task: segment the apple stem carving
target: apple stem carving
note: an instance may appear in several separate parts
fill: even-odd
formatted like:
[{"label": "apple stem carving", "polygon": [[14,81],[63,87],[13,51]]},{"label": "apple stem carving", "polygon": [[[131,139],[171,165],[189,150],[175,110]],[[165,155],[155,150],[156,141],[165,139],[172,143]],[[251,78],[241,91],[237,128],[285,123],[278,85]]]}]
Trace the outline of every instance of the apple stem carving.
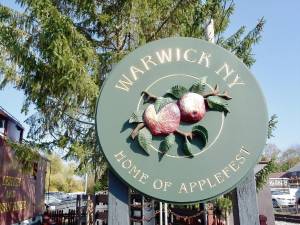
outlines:
[{"label": "apple stem carving", "polygon": [[144,94],[145,95],[145,99],[144,102],[147,103],[153,101],[154,103],[157,99],[157,97],[153,95],[146,91],[142,91],[141,95],[142,94],[143,95]]},{"label": "apple stem carving", "polygon": [[138,124],[135,128],[131,133],[131,135],[130,135],[133,140],[135,139],[135,138],[138,134],[140,129],[144,128],[145,124],[143,123],[138,123]]},{"label": "apple stem carving", "polygon": [[221,94],[218,84],[215,86],[211,93],[203,93],[207,84],[206,83],[206,77],[203,77],[200,81],[194,84],[188,89],[180,85],[176,85],[170,88],[163,97],[158,97],[146,91],[142,91],[141,94],[144,98],[144,103],[151,103],[144,110],[140,110],[132,114],[128,122],[136,125],[130,135],[131,139],[134,140],[137,138],[140,146],[148,156],[152,146],[152,140],[153,136],[163,136],[164,138],[160,145],[159,149],[162,157],[168,151],[170,150],[175,143],[175,134],[182,136],[184,139],[182,146],[182,150],[185,155],[190,158],[194,157],[194,156],[191,150],[193,145],[190,142],[196,137],[201,139],[204,147],[208,141],[208,132],[206,128],[198,124],[194,124],[190,132],[179,130],[180,122],[191,124],[197,123],[203,119],[208,110],[222,112],[226,116],[229,112],[227,104],[224,100],[230,100],[232,99],[227,91],[225,91]]},{"label": "apple stem carving", "polygon": [[191,132],[185,132],[178,129],[174,132],[180,135],[186,137],[184,138],[189,138],[189,140],[192,140],[193,136],[193,133]]},{"label": "apple stem carving", "polygon": [[220,94],[219,88],[218,85],[216,85],[213,91],[213,92],[203,95],[204,98],[207,98],[211,96],[217,96],[222,98],[226,100],[230,100],[233,98],[231,97],[230,97],[227,91],[223,92],[223,94]]}]

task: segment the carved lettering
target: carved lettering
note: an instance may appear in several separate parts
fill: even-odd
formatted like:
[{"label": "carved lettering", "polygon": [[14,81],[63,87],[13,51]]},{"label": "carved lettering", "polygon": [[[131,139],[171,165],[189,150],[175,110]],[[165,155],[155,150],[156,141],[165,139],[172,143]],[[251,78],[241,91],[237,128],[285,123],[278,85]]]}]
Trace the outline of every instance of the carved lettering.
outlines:
[{"label": "carved lettering", "polygon": [[146,69],[146,70],[150,70],[149,64],[151,64],[155,66],[157,66],[157,65],[154,61],[153,62],[151,58],[153,57],[150,56],[145,56],[145,57],[141,59],[141,60],[143,64]]},{"label": "carved lettering", "polygon": [[196,53],[198,52],[194,49],[188,49],[184,52],[183,59],[184,57],[185,61],[192,62],[192,63],[196,62],[195,58],[194,60],[190,58],[190,53],[192,52]]},{"label": "carved lettering", "polygon": [[124,151],[122,151],[118,153],[114,155],[114,156],[119,163],[122,159],[126,158],[126,155],[122,152]]},{"label": "carved lettering", "polygon": [[139,73],[144,74],[144,71],[134,66],[131,66],[130,69],[130,71],[134,80],[136,81],[138,79],[137,74]]},{"label": "carved lettering", "polygon": [[164,49],[159,52],[158,50],[156,53],[156,55],[160,63],[163,64],[167,62],[171,62],[172,60],[172,49],[170,48],[168,48],[168,52],[167,53],[165,49],[164,51]]},{"label": "carved lettering", "polygon": [[205,62],[205,65],[208,69],[210,64],[208,63],[210,62],[209,59],[211,56],[212,55],[205,52],[202,52],[202,54],[198,62],[198,64],[203,64],[201,63]]},{"label": "carved lettering", "polygon": [[126,75],[122,74],[122,77],[126,80],[121,80],[121,78],[115,86],[117,88],[123,90],[127,92],[129,92],[130,88],[133,84],[133,83]]},{"label": "carved lettering", "polygon": [[182,183],[181,185],[178,193],[180,194],[183,193],[188,193],[185,183]]}]

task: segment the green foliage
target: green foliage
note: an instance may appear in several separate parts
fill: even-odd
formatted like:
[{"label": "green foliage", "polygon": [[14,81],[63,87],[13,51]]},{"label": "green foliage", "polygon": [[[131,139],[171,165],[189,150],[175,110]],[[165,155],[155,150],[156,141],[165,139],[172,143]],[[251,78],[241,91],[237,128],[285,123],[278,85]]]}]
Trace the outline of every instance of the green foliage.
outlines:
[{"label": "green foliage", "polygon": [[155,102],[154,105],[154,107],[157,114],[162,108],[168,104],[173,102],[174,101],[170,98],[158,97]]},{"label": "green foliage", "polygon": [[229,112],[229,110],[227,106],[227,103],[224,102],[221,97],[215,96],[209,96],[207,99],[208,108],[211,110],[215,111],[224,112],[225,117]]},{"label": "green foliage", "polygon": [[144,111],[143,110],[139,110],[141,111],[134,112],[131,116],[129,120],[129,123],[139,123],[143,122],[143,115]]},{"label": "green foliage", "polygon": [[1,88],[10,83],[24,92],[26,97],[23,107],[23,112],[27,112],[32,105],[36,110],[35,115],[30,115],[26,121],[30,127],[27,138],[39,149],[50,151],[62,150],[66,153],[65,158],[78,160],[78,172],[92,171],[96,178],[100,177],[106,167],[99,147],[96,142],[96,136],[94,122],[96,102],[102,82],[108,75],[113,65],[123,58],[127,54],[139,46],[148,42],[170,36],[187,36],[203,39],[205,26],[208,19],[213,18],[215,23],[215,33],[218,44],[230,50],[249,66],[254,62],[252,51],[252,47],[259,40],[264,21],[260,21],[254,29],[244,36],[245,28],[240,29],[237,33],[227,39],[223,34],[228,26],[234,9],[233,1],[226,0],[209,0],[205,1],[191,0],[160,0],[101,1],[95,0],[88,1],[70,0],[16,0],[20,5],[27,9],[23,12],[17,12],[0,4],[0,73],[2,77],[0,83]]},{"label": "green foliage", "polygon": [[88,194],[95,194],[96,192],[103,191],[107,191],[108,189],[108,177],[107,173],[104,173],[100,180],[99,179],[95,180],[93,174],[88,174],[87,191]]},{"label": "green foliage", "polygon": [[[270,145],[268,146],[267,146],[263,154],[262,159],[267,160],[269,161],[265,167],[255,175],[256,183],[256,190],[258,191],[262,189],[266,184],[271,173],[277,172],[281,172],[283,168],[284,169],[288,170],[278,163],[276,162],[280,151],[278,150],[276,146],[272,146],[273,148],[272,150]],[[276,128],[277,122],[278,124],[277,115],[272,115],[270,121],[269,119],[268,128],[268,132],[267,136],[269,140],[273,136],[273,132]]]},{"label": "green foliage", "polygon": [[94,182],[94,185],[90,185],[88,188],[88,193],[93,194],[100,191],[104,191],[108,190],[108,177],[106,173],[102,178],[101,180],[96,180],[98,181]]},{"label": "green foliage", "polygon": [[268,144],[265,149],[263,153],[262,160],[270,161],[271,160],[274,165],[274,170],[270,171],[273,172],[285,172],[297,164],[300,163],[300,148],[299,146],[295,146],[291,147],[284,151],[281,151],[276,145],[272,144]]},{"label": "green foliage", "polygon": [[152,141],[152,135],[150,131],[145,127],[139,131],[138,136],[138,141],[141,148],[149,155],[150,145],[151,147]]},{"label": "green foliage", "polygon": [[188,138],[186,136],[185,139],[183,146],[183,151],[185,155],[191,158],[192,158],[194,157],[191,151],[191,144]]},{"label": "green foliage", "polygon": [[16,158],[21,167],[22,172],[27,173],[32,173],[33,163],[40,161],[40,156],[37,149],[31,147],[29,143],[23,142],[25,143],[14,142],[9,139],[6,139],[5,142],[11,147],[14,152]]},{"label": "green foliage", "polygon": [[205,146],[208,141],[208,132],[206,128],[200,125],[195,125],[197,126],[193,126],[192,131],[192,133],[198,136],[202,139],[204,146]]},{"label": "green foliage", "polygon": [[268,181],[269,175],[274,172],[276,172],[277,168],[278,168],[274,160],[270,160],[265,167],[257,173],[256,173],[255,177],[256,181],[256,188],[257,192],[263,188],[264,186]]},{"label": "green foliage", "polygon": [[268,126],[268,138],[271,139],[269,138],[274,137],[273,133],[274,131],[277,127],[278,122],[278,118],[276,114],[272,115],[269,121]]},{"label": "green foliage", "polygon": [[[48,191],[60,191],[68,193],[71,192],[82,192],[84,188],[83,187],[83,181],[81,178],[77,177],[75,173],[76,167],[74,164],[67,164],[57,155],[52,154],[54,155],[48,155],[47,157],[50,161],[50,165],[47,169],[47,173],[45,186],[45,190]],[[50,172],[50,168],[51,166],[51,170]],[[49,178],[50,175],[50,179]]]},{"label": "green foliage", "polygon": [[265,22],[264,18],[261,18],[257,24],[254,29],[253,29],[243,37],[241,36],[243,35],[245,31],[245,27],[244,26],[238,29],[238,31],[234,34],[225,40],[221,38],[217,43],[221,45],[223,47],[229,50],[233,53],[239,58],[248,66],[252,66],[255,62],[254,56],[252,52],[252,47],[260,41],[261,37],[261,35]]},{"label": "green foliage", "polygon": [[293,167],[294,166],[298,163],[300,162],[300,150],[299,146],[294,146],[296,147],[292,147],[283,152],[279,159],[280,165],[280,170],[282,171],[286,171]]},{"label": "green foliage", "polygon": [[185,87],[178,85],[173,86],[167,93],[168,94],[169,94],[173,97],[177,99],[179,99],[185,94],[188,92],[188,88],[187,90]]},{"label": "green foliage", "polygon": [[214,207],[214,212],[217,216],[217,217],[226,219],[227,217],[227,216],[232,209],[232,201],[227,197],[220,197],[216,199]]},{"label": "green foliage", "polygon": [[206,77],[199,82],[195,83],[190,87],[189,91],[192,92],[202,95],[205,89],[205,85]]},{"label": "green foliage", "polygon": [[175,143],[175,135],[172,133],[170,134],[164,138],[164,139],[161,143],[159,149],[163,154],[167,153]]}]

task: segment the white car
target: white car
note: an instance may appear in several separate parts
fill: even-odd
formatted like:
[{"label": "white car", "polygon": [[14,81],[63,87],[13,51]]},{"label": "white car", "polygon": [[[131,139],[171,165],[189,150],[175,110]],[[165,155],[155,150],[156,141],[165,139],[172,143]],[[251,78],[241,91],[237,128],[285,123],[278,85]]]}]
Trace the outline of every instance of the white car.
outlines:
[{"label": "white car", "polygon": [[62,201],[59,199],[55,198],[55,197],[50,195],[46,195],[45,198],[45,204],[46,208],[47,208],[51,211],[55,210],[57,205],[61,203]]},{"label": "white car", "polygon": [[289,190],[290,189],[286,189],[284,190],[277,190],[271,191],[272,197],[273,208],[274,207],[283,207],[294,206],[296,201],[295,193],[294,192]]}]

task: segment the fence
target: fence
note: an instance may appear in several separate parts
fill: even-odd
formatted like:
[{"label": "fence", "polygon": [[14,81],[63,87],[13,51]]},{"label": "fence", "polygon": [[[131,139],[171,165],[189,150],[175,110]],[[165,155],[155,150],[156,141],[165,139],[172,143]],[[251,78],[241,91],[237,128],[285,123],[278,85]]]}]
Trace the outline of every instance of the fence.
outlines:
[{"label": "fence", "polygon": [[[107,225],[108,217],[107,205],[108,205],[108,193],[103,193],[98,195],[78,195],[74,208],[76,209],[49,211],[45,212],[44,216],[43,225]],[[201,224],[218,225],[222,225],[226,223],[214,214],[214,210],[210,208],[206,210],[200,207],[191,206],[187,208],[170,204],[167,210],[162,213],[168,215],[168,223],[174,225],[197,225]],[[131,213],[130,214],[130,221],[131,225],[138,225],[159,224],[160,218],[159,202],[152,200],[132,191],[131,190],[129,204]]]},{"label": "fence", "polygon": [[48,225],[52,224],[59,225],[77,225],[77,218],[76,211],[74,210],[69,210],[69,212],[65,214],[63,210],[58,210],[56,211],[45,212],[43,219],[43,224]]},{"label": "fence", "polygon": [[108,197],[107,192],[103,194],[95,195],[78,195],[76,201],[74,204],[75,209],[73,210],[69,209],[66,213],[66,210],[58,210],[52,211],[48,210],[44,213],[43,220],[43,225],[102,225],[107,225],[107,218],[108,214],[107,211]]}]

